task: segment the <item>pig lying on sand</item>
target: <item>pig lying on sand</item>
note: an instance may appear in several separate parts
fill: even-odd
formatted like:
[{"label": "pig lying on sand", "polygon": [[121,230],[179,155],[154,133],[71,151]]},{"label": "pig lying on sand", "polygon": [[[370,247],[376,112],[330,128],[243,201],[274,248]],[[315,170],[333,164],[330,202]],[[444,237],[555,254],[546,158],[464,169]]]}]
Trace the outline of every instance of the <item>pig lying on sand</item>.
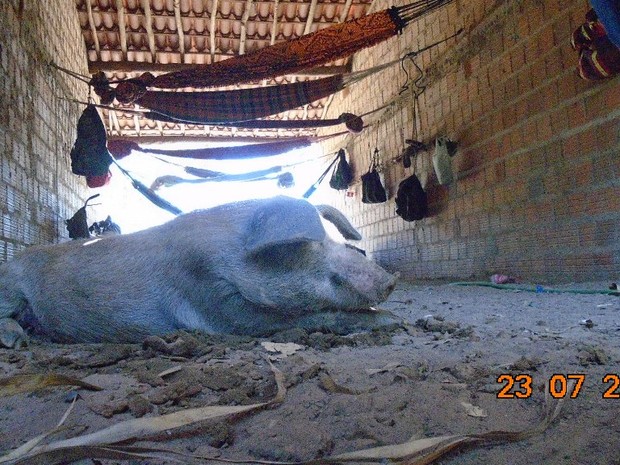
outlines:
[{"label": "pig lying on sand", "polygon": [[385,300],[395,286],[396,278],[368,259],[353,247],[338,243],[327,237],[319,215],[333,223],[346,239],[360,240],[360,235],[338,210],[327,206],[316,207],[303,200],[277,196],[272,199],[244,201],[186,214],[160,226],[132,234],[68,242],[56,245],[29,248],[13,260],[0,266],[0,328],[5,327],[0,345],[10,346],[19,343],[18,327],[10,318],[58,342],[141,342],[146,335],[163,334],[180,329],[194,329],[206,332],[260,336],[291,327],[314,329],[331,324],[334,331],[347,331],[346,326],[356,322],[371,324],[376,315],[356,311]]}]

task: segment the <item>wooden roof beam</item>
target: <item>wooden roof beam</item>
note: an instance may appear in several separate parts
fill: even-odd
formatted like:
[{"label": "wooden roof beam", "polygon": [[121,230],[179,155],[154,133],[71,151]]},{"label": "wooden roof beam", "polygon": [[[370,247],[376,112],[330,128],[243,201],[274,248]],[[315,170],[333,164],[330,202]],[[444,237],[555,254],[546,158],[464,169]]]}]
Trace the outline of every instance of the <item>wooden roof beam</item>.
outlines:
[{"label": "wooden roof beam", "polygon": [[95,25],[93,13],[91,4],[90,0],[86,1],[88,20],[89,26],[92,34],[93,40],[94,45],[97,57],[99,60],[101,58],[101,54],[100,45]]},{"label": "wooden roof beam", "polygon": [[[276,40],[278,29],[278,14],[279,0],[274,0],[273,7],[273,15],[271,32],[270,37],[270,45],[274,45]],[[262,86],[267,86],[269,82],[268,78],[262,81]]]},{"label": "wooden roof beam", "polygon": [[107,131],[108,135],[112,135],[113,129],[112,111],[108,111],[107,116],[108,123],[107,126]]},{"label": "wooden roof beam", "polygon": [[122,0],[116,0],[116,4],[117,16],[119,32],[120,45],[123,57],[126,61],[127,57],[127,38],[126,29],[125,12],[125,8]]},{"label": "wooden roof beam", "polygon": [[[342,23],[346,21],[349,15],[351,8],[352,4],[352,0],[347,0],[344,6],[338,21]],[[327,118],[328,111],[333,101],[335,94],[331,94],[328,99],[324,106],[319,119],[323,120]],[[352,64],[352,60],[350,56],[347,62],[347,68],[351,68]],[[373,0],[374,4],[375,0]]]},{"label": "wooden roof beam", "polygon": [[278,29],[278,16],[279,0],[274,0],[273,12],[272,31],[271,29],[270,45],[274,44],[276,40]]},{"label": "wooden roof beam", "polygon": [[177,33],[179,38],[179,51],[181,58],[181,63],[185,63],[185,50],[184,35],[183,24],[181,19],[180,4],[180,0],[174,0],[174,7],[175,21],[177,29]]},{"label": "wooden roof beam", "polygon": [[122,133],[119,122],[117,114],[115,110],[109,110],[109,115],[112,121],[113,126],[115,129],[118,135],[121,135]]},{"label": "wooden roof beam", "polygon": [[212,9],[210,19],[210,47],[211,63],[215,63],[216,41],[216,34],[218,5],[218,0],[212,0]]},{"label": "wooden roof beam", "polygon": [[352,0],[346,0],[346,2],[339,18],[339,22],[341,23],[346,21],[350,12],[352,4]]},{"label": "wooden roof beam", "polygon": [[304,30],[303,35],[310,33],[312,25],[314,21],[314,17],[316,9],[318,2],[318,0],[312,0],[311,3],[306,22]]},{"label": "wooden roof beam", "polygon": [[[314,16],[318,2],[318,0],[311,0],[311,2],[303,33],[303,35],[310,33],[312,25],[314,21]],[[291,80],[292,83],[297,82],[298,76],[293,76]]]},{"label": "wooden roof beam", "polygon": [[151,62],[156,63],[157,59],[155,43],[155,36],[154,38],[152,15],[150,4],[150,0],[141,0],[142,10],[143,8],[145,19],[145,23],[144,25],[147,33],[147,37],[149,49],[151,54]]},{"label": "wooden roof beam", "polygon": [[[137,113],[134,113],[133,116],[134,125],[135,129],[137,135],[140,136],[141,132],[140,120],[139,117]],[[139,110],[139,107],[136,105],[134,105],[134,110]]]},{"label": "wooden roof beam", "polygon": [[247,38],[247,23],[249,19],[252,9],[253,4],[253,0],[246,0],[244,11],[241,20],[241,29],[239,45],[239,55],[245,54],[245,46]]}]

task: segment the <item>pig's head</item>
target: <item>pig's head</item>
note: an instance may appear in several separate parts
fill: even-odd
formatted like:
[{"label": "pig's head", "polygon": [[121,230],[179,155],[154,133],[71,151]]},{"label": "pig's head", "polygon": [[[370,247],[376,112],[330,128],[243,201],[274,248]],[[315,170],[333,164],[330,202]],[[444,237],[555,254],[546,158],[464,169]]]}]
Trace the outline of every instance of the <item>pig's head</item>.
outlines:
[{"label": "pig's head", "polygon": [[250,271],[236,283],[241,294],[247,299],[256,304],[280,310],[287,314],[306,313],[329,309],[340,310],[352,310],[371,306],[385,300],[394,288],[397,277],[390,274],[369,259],[355,247],[336,242],[328,237],[321,221],[319,213],[335,225],[346,239],[360,240],[361,236],[339,211],[329,206],[316,207],[303,200],[279,197],[268,204],[262,206],[254,213],[246,228],[244,268]]}]

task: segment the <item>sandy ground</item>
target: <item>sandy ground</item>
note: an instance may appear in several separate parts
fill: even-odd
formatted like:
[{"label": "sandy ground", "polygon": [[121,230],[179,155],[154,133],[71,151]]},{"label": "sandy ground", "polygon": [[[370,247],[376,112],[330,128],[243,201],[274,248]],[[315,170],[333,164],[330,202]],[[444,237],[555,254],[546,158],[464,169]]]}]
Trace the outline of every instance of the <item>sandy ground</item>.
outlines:
[{"label": "sandy ground", "polygon": [[[396,313],[405,322],[366,333],[344,336],[291,330],[266,340],[181,333],[165,338],[151,338],[141,345],[59,345],[34,341],[29,347],[15,351],[0,349],[0,378],[26,373],[57,373],[75,377],[105,388],[97,392],[61,386],[28,393],[0,397],[0,452],[7,452],[53,427],[67,409],[72,398],[79,394],[73,410],[56,439],[89,433],[132,418],[146,418],[206,405],[244,405],[270,400],[277,390],[267,357],[283,372],[288,390],[284,403],[240,418],[201,422],[137,444],[177,449],[185,453],[235,459],[299,461],[420,438],[452,434],[473,434],[496,430],[520,431],[536,427],[545,409],[545,386],[556,374],[555,395],[561,396],[562,380],[582,374],[583,385],[574,399],[567,394],[559,415],[544,432],[516,443],[501,443],[459,451],[437,461],[442,464],[577,464],[620,465],[620,386],[614,384],[620,377],[620,298],[612,295],[517,291],[476,286],[457,286],[444,283],[400,284],[382,308]],[[610,282],[564,286],[560,289],[608,289]],[[111,464],[119,461],[86,459],[83,464]],[[276,353],[267,342],[279,343],[274,347],[295,353]],[[172,463],[152,459],[130,463]],[[522,383],[531,376],[531,392]]]}]

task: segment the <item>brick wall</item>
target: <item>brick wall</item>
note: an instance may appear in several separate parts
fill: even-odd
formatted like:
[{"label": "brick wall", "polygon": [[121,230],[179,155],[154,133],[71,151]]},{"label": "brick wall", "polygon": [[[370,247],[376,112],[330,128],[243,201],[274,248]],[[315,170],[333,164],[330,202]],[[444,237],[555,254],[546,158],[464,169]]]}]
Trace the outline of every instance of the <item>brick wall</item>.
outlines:
[{"label": "brick wall", "polygon": [[86,99],[87,86],[61,74],[47,65],[50,61],[81,74],[87,74],[86,56],[74,2],[70,0],[57,0],[52,3],[10,0],[3,0],[0,4],[0,262],[10,259],[16,251],[32,244],[55,242],[68,236],[63,220],[72,216],[75,210],[81,206],[86,190],[83,178],[71,174],[69,154],[76,135],[76,124],[83,107],[60,98]]},{"label": "brick wall", "polygon": [[[364,81],[335,97],[330,107],[331,116],[347,111],[359,114],[391,104],[366,119],[369,126],[361,135],[331,140],[324,145],[327,152],[346,147],[359,179],[346,196],[322,185],[319,194],[346,212],[366,238],[362,246],[387,269],[401,271],[406,278],[486,278],[494,272],[510,273],[527,281],[554,282],[619,279],[620,271],[620,78],[598,83],[583,82],[575,73],[577,56],[569,44],[572,31],[582,22],[589,3],[582,0],[457,0],[450,5],[407,27],[403,35],[354,56],[354,69],[364,69],[435,42],[463,28],[462,35],[419,55],[417,60],[426,73],[428,86],[419,98],[418,138],[430,144],[440,135],[446,135],[460,144],[452,163],[458,179],[448,187],[438,185],[432,166],[432,150],[417,156],[413,166],[428,194],[430,213],[424,220],[408,223],[395,214],[394,196],[399,182],[414,171],[391,159],[398,157],[405,145],[404,138],[414,138],[411,92],[398,93],[406,75],[396,66]],[[383,158],[385,182],[391,197],[385,204],[363,205],[359,175],[367,170],[370,152],[377,145]],[[384,1],[378,1],[376,10],[390,6]]]}]

